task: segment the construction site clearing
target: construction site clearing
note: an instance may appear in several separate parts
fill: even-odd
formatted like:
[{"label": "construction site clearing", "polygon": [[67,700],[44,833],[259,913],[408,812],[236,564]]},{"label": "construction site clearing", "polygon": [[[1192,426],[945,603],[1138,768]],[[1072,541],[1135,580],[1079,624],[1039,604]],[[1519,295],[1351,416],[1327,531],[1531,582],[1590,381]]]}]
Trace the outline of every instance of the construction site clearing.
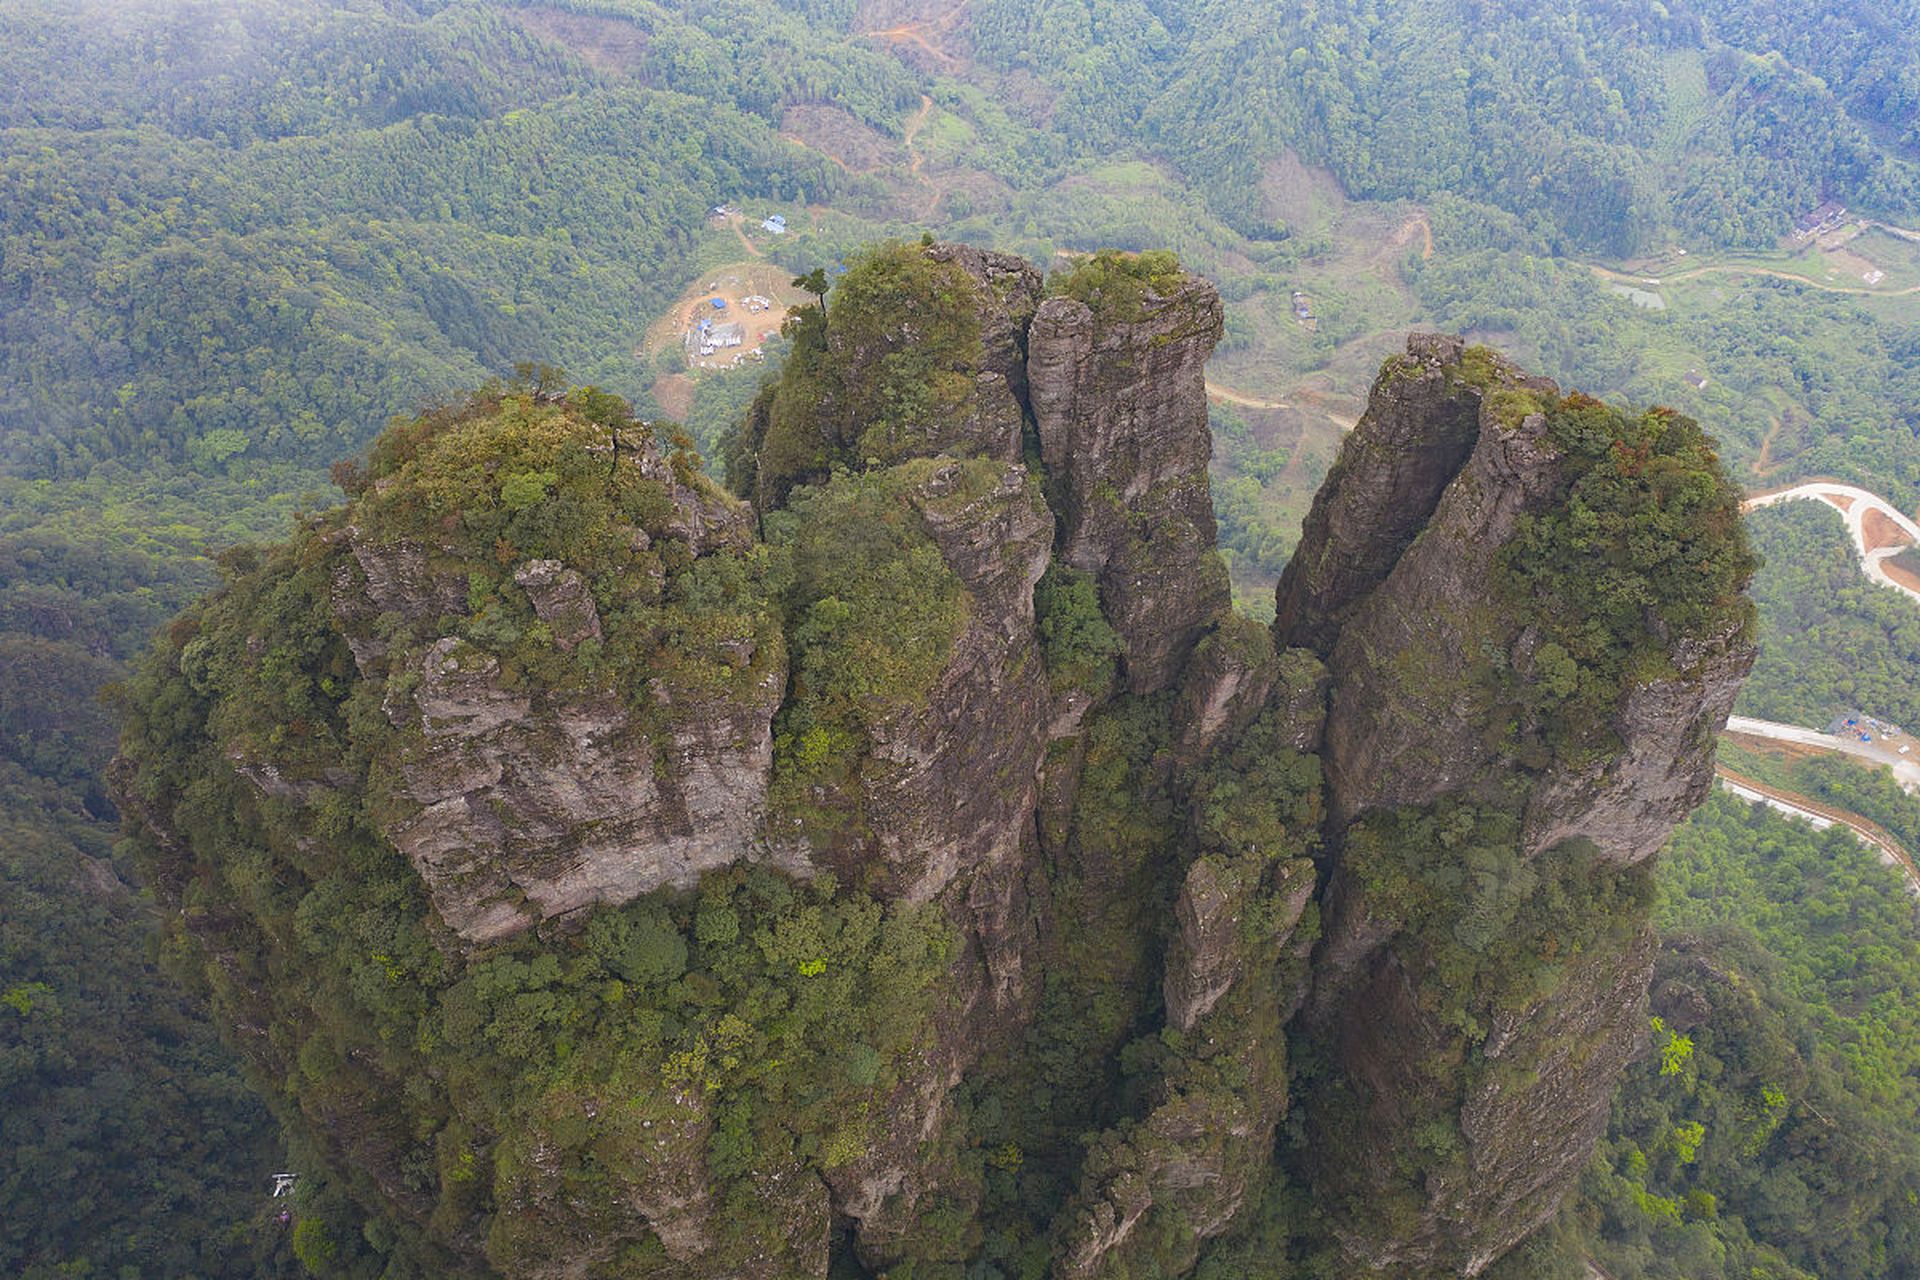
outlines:
[{"label": "construction site clearing", "polygon": [[766,340],[779,332],[790,309],[806,298],[791,286],[786,272],[763,261],[724,267],[703,279],[679,299],[649,331],[639,356],[651,356],[678,343],[691,370],[716,370],[734,368],[763,359]]}]

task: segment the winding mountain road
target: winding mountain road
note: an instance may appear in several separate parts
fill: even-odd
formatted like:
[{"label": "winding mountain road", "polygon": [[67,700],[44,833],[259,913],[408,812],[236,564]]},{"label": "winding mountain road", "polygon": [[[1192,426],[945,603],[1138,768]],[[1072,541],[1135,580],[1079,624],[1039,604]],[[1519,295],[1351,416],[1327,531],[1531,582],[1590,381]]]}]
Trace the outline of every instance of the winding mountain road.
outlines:
[{"label": "winding mountain road", "polygon": [[1798,284],[1828,293],[1863,296],[1894,297],[1909,296],[1920,292],[1920,285],[1889,289],[1821,283],[1802,275],[1758,265],[1735,263],[1724,263],[1699,266],[1657,276],[1637,276],[1595,264],[1587,264],[1596,275],[1610,282],[1651,289],[1696,279],[1713,274],[1743,275],[1776,279]]},{"label": "winding mountain road", "polygon": [[1724,768],[1717,769],[1719,785],[1730,793],[1750,802],[1763,803],[1778,811],[1798,818],[1821,830],[1842,826],[1875,853],[1883,864],[1893,867],[1902,874],[1910,894],[1920,897],[1920,870],[1905,849],[1887,833],[1854,814],[1813,801],[1805,797],[1782,791]]},{"label": "winding mountain road", "polygon": [[[1826,751],[1851,755],[1890,768],[1898,782],[1909,792],[1920,792],[1920,752],[1904,755],[1881,740],[1864,742],[1798,726],[1740,716],[1730,716],[1725,732],[1733,735],[1755,737],[1813,747]],[[1904,737],[1897,740],[1900,745],[1909,745],[1910,740]]]},{"label": "winding mountain road", "polygon": [[1879,496],[1854,486],[1823,481],[1800,484],[1777,492],[1748,498],[1742,508],[1748,511],[1790,500],[1807,499],[1822,501],[1842,514],[1864,572],[1872,581],[1901,592],[1920,603],[1920,592],[1890,577],[1881,563],[1905,548],[1899,547],[1870,548],[1863,523],[1869,511],[1878,511],[1915,544],[1920,544],[1920,525]]}]

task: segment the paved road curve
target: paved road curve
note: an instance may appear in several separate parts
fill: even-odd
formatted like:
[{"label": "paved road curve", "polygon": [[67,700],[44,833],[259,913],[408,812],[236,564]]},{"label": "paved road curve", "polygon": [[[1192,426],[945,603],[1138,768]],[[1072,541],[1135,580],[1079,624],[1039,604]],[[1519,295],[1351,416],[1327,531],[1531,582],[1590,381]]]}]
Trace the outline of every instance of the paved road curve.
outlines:
[{"label": "paved road curve", "polygon": [[[1920,603],[1920,592],[1894,581],[1880,564],[1903,548],[1883,548],[1869,551],[1863,527],[1868,510],[1879,511],[1916,543],[1920,545],[1920,525],[1879,496],[1854,486],[1822,481],[1806,483],[1777,492],[1750,498],[1742,505],[1745,511],[1797,499],[1815,499],[1841,511],[1864,572],[1873,581],[1901,592]],[[1842,511],[1842,503],[1834,499],[1849,499]]]},{"label": "paved road curve", "polygon": [[1907,755],[1900,755],[1898,746],[1920,743],[1920,739],[1904,736],[1899,739],[1862,742],[1855,738],[1844,738],[1804,727],[1732,715],[1725,726],[1728,733],[1784,741],[1856,756],[1891,768],[1897,781],[1909,792],[1920,792],[1920,746]]},{"label": "paved road curve", "polygon": [[1920,898],[1920,868],[1896,841],[1858,816],[1778,789],[1723,768],[1719,770],[1718,782],[1721,787],[1747,801],[1762,803],[1776,810],[1798,818],[1821,830],[1840,825],[1876,854],[1882,863],[1893,868],[1903,876],[1910,894]]}]

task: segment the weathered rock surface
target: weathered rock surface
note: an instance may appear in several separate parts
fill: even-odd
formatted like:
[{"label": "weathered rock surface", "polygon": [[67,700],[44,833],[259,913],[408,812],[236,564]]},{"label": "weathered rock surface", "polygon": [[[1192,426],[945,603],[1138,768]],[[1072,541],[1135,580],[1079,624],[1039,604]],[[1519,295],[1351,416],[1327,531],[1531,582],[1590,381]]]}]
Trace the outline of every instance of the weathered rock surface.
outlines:
[{"label": "weathered rock surface", "polygon": [[[376,632],[381,615],[397,615],[430,632],[435,620],[467,611],[463,576],[439,567],[418,543],[380,544],[351,526],[331,579],[331,608],[364,678],[386,679],[385,712],[402,735],[376,776],[385,833],[420,873],[444,922],[468,942],[487,943],[600,902],[623,902],[662,886],[691,887],[702,873],[751,855],[772,757],[771,720],[785,689],[784,659],[778,648],[723,655],[740,669],[735,687],[723,697],[656,682],[644,717],[609,686],[536,688],[510,678],[492,653],[449,634],[398,651]],[[660,527],[693,555],[736,554],[752,542],[747,513],[706,489],[683,483],[650,444],[630,463],[664,486],[672,504]],[[582,574],[554,559],[519,563],[512,575],[562,651],[603,636],[598,611]],[[260,773],[271,765],[251,764],[263,787],[285,789],[292,784]],[[633,529],[635,548],[651,545],[650,534]]]},{"label": "weathered rock surface", "polygon": [[705,871],[731,864],[751,848],[771,763],[771,720],[780,698],[784,672],[773,667],[732,706],[676,706],[670,692],[660,701],[661,728],[649,732],[612,692],[525,694],[503,689],[498,661],[449,637],[430,645],[411,670],[420,677],[409,699],[389,702],[389,714],[408,733],[399,756],[387,836],[416,865],[446,923],[471,942],[491,941],[597,902],[622,902],[662,886],[689,887]]},{"label": "weathered rock surface", "polygon": [[1211,449],[1203,366],[1223,331],[1223,305],[1211,284],[1192,278],[1170,296],[1147,295],[1138,318],[1098,312],[1074,298],[1052,297],[1039,306],[1029,331],[1027,372],[1032,406],[1062,528],[1060,555],[1065,564],[1094,575],[1108,618],[1123,639],[1127,683],[1134,693],[1151,693],[1171,685],[1200,634],[1227,609],[1228,583],[1214,550],[1216,532],[1206,468]]},{"label": "weathered rock surface", "polygon": [[1496,719],[1495,691],[1476,677],[1475,666],[1486,646],[1511,648],[1519,623],[1487,597],[1496,558],[1528,507],[1547,498],[1556,482],[1558,454],[1545,439],[1544,419],[1532,414],[1512,428],[1491,417],[1484,421],[1472,455],[1445,491],[1430,521],[1376,590],[1353,606],[1327,661],[1336,688],[1327,729],[1325,761],[1335,821],[1343,824],[1367,809],[1424,804],[1457,790],[1488,791],[1510,784],[1510,770],[1490,768],[1506,748],[1485,732]]},{"label": "weathered rock surface", "polygon": [[1528,800],[1524,839],[1529,851],[1544,850],[1576,837],[1592,841],[1606,858],[1627,865],[1650,857],[1664,845],[1678,813],[1684,816],[1704,801],[1713,784],[1713,746],[1756,659],[1755,647],[1735,628],[1724,633],[1684,641],[1674,646],[1675,675],[1632,685],[1620,701],[1611,726],[1621,745],[1618,755],[1575,769],[1555,769],[1540,780]]},{"label": "weathered rock surface", "polygon": [[[1026,405],[1029,393],[1026,367],[1027,331],[1044,295],[1044,282],[1040,272],[1020,256],[957,243],[942,242],[930,247],[927,255],[935,261],[956,263],[978,285],[981,307],[982,375],[1001,378],[1017,407]],[[1003,454],[990,447],[983,452],[1004,461],[1017,461],[1020,451],[1017,421],[1010,453]]]},{"label": "weathered rock surface", "polygon": [[[1441,335],[1415,334],[1408,339],[1406,356],[1392,361],[1376,384],[1363,418],[1346,440],[1304,523],[1300,543],[1285,568],[1276,595],[1275,637],[1278,645],[1304,647],[1325,658],[1350,613],[1384,578],[1431,517],[1443,491],[1459,471],[1480,435],[1479,411],[1487,389],[1461,378],[1462,341]],[[1519,381],[1516,372],[1499,363],[1487,385]]]},{"label": "weathered rock surface", "polygon": [[558,560],[533,560],[515,568],[514,581],[526,591],[539,619],[552,629],[554,644],[568,651],[584,640],[599,641],[602,637],[600,618],[585,581],[577,571],[567,568]]},{"label": "weathered rock surface", "polygon": [[[422,492],[467,496],[430,519],[375,530],[393,477],[459,418],[420,423],[384,463],[387,476],[279,561],[270,586],[302,601],[312,721],[290,728],[205,717],[206,767],[238,809],[307,824],[261,840],[269,857],[351,899],[353,885],[326,863],[318,801],[356,789],[362,846],[384,838],[417,874],[431,907],[410,917],[419,956],[328,973],[329,982],[413,976],[422,1025],[496,1064],[487,1045],[568,1036],[566,1054],[517,1079],[524,1094],[490,1091],[383,1024],[379,1043],[265,978],[287,933],[186,838],[165,752],[115,773],[163,897],[208,954],[251,1059],[266,1078],[294,1082],[298,1114],[358,1194],[473,1268],[551,1280],[642,1265],[683,1277],[823,1278],[848,1246],[872,1272],[962,1265],[976,1257],[1030,1131],[1058,1183],[1046,1222],[1053,1274],[1070,1279],[1182,1274],[1246,1220],[1275,1170],[1275,1131],[1302,1104],[1311,1140],[1301,1169],[1352,1275],[1477,1275],[1552,1214],[1603,1128],[1614,1075],[1640,1043],[1651,951],[1631,890],[1649,856],[1710,785],[1712,741],[1753,658],[1739,619],[1662,637],[1574,751],[1549,743],[1540,684],[1550,624],[1501,605],[1502,550],[1567,493],[1558,390],[1454,339],[1419,334],[1389,363],[1309,518],[1269,628],[1230,614],[1207,484],[1205,362],[1223,330],[1212,287],[1164,272],[1133,303],[1044,298],[1040,274],[1018,258],[950,244],[924,250],[947,297],[972,288],[980,345],[937,369],[951,416],[867,431],[866,406],[824,401],[756,482],[774,504],[839,466],[881,552],[842,574],[652,445],[608,436],[607,405],[525,396],[509,415],[514,462],[440,463]],[[1619,916],[1541,967],[1549,990],[1470,988],[1484,975],[1449,950],[1451,844],[1368,865],[1364,841],[1381,823],[1452,807],[1513,835],[1499,852],[1532,877],[1589,867]],[[849,964],[828,973],[822,913],[844,909],[924,958],[901,1043],[847,1045],[855,1115],[807,1114],[795,1079],[772,1073],[794,1024],[812,1035],[885,983]],[[790,689],[785,635],[819,602],[900,569],[900,582],[938,582],[940,651],[831,696],[859,704],[806,722],[805,657],[876,650],[798,637]],[[212,661],[180,643],[168,677],[209,704],[260,705],[271,638],[228,626]],[[762,871],[592,914],[745,862],[818,877],[814,906],[772,905],[749,926],[714,888],[803,891]],[[597,502],[591,556],[540,537],[521,499],[552,484],[575,503]],[[816,352],[859,365],[910,345],[918,316],[815,332]],[[768,815],[777,715],[831,741]],[[1048,615],[1068,621],[1036,634],[1035,585],[1058,555],[1079,601]],[[1289,1035],[1316,1051],[1315,1093],[1289,1099]],[[1045,1088],[1025,1131],[1007,1082]],[[850,820],[813,826],[804,809],[845,802]],[[1035,1009],[1074,1025],[1049,1043]],[[1033,424],[1045,475],[1022,463]]]},{"label": "weathered rock surface", "polygon": [[[1556,864],[1592,857],[1609,877],[1654,853],[1712,783],[1712,742],[1755,655],[1738,611],[1717,629],[1669,639],[1670,676],[1624,681],[1599,731],[1612,746],[1602,753],[1548,751],[1544,726],[1516,704],[1514,680],[1529,680],[1542,637],[1496,594],[1501,552],[1528,516],[1561,499],[1565,461],[1541,413],[1515,410],[1558,401],[1554,388],[1489,360],[1467,361],[1453,341],[1415,337],[1407,358],[1385,366],[1371,405],[1315,506],[1301,555],[1280,588],[1283,635],[1327,650],[1333,690],[1323,753],[1335,850],[1352,823],[1375,812],[1415,812],[1442,800],[1518,815],[1516,856]],[[1601,1132],[1614,1080],[1637,1042],[1650,954],[1645,937],[1626,947],[1605,944],[1567,969],[1551,993],[1502,1011],[1480,1040],[1438,1020],[1422,945],[1402,945],[1400,920],[1371,895],[1366,878],[1335,856],[1306,1029],[1328,1046],[1362,1110],[1340,1132],[1369,1134],[1364,1157],[1347,1150],[1318,1166],[1331,1203],[1396,1203],[1393,1215],[1344,1214],[1336,1227],[1355,1268],[1402,1275],[1476,1274],[1551,1216]],[[1457,1118],[1463,1157],[1409,1189],[1405,1167],[1420,1160],[1411,1131],[1436,1116]],[[1467,411],[1475,414],[1469,453],[1459,447]],[[1424,521],[1409,525],[1400,506],[1429,508]],[[1517,387],[1532,399],[1494,398]]]},{"label": "weathered rock surface", "polygon": [[908,900],[929,900],[960,872],[1012,855],[1031,827],[1038,769],[1045,742],[1047,690],[1034,632],[1033,589],[1050,561],[1054,520],[1022,465],[1008,465],[993,489],[977,498],[953,492],[959,470],[951,465],[935,473],[915,496],[915,505],[946,562],[966,587],[970,602],[968,622],[934,691],[912,722],[881,739],[876,753],[900,767],[889,795],[874,806],[895,866],[919,865],[906,878]]},{"label": "weathered rock surface", "polygon": [[1378,1213],[1354,1214],[1335,1228],[1359,1275],[1477,1275],[1551,1218],[1605,1130],[1613,1083],[1639,1050],[1645,1037],[1648,982],[1654,953],[1651,935],[1643,930],[1628,946],[1590,956],[1570,972],[1552,999],[1501,1020],[1481,1050],[1486,1066],[1462,1093],[1459,1035],[1422,1008],[1422,980],[1387,952],[1349,1008],[1367,1013],[1339,1020],[1339,1054],[1365,1104],[1357,1129],[1377,1138],[1342,1148],[1342,1167],[1324,1184],[1330,1193],[1360,1196],[1364,1204],[1385,1204],[1378,1191],[1402,1183],[1401,1164],[1416,1154],[1406,1134],[1410,1118],[1457,1105],[1465,1161],[1426,1175],[1425,1205],[1387,1227]]}]

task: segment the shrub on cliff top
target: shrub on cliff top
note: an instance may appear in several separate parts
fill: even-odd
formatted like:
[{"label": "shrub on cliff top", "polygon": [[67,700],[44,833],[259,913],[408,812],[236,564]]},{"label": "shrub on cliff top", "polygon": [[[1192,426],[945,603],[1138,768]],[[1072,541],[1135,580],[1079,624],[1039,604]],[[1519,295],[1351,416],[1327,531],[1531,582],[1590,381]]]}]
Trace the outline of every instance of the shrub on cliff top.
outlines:
[{"label": "shrub on cliff top", "polygon": [[1135,253],[1105,248],[1048,278],[1047,290],[1050,295],[1072,297],[1085,304],[1097,314],[1121,320],[1137,320],[1144,312],[1146,298],[1150,295],[1167,296],[1178,290],[1185,280],[1177,257],[1172,251],[1160,250]]},{"label": "shrub on cliff top", "polygon": [[1543,639],[1526,696],[1546,711],[1557,750],[1593,750],[1606,740],[1606,724],[1623,683],[1671,674],[1684,639],[1702,642],[1752,629],[1753,605],[1743,592],[1757,564],[1740,517],[1740,491],[1728,480],[1710,440],[1693,420],[1660,407],[1633,415],[1577,393],[1547,407],[1547,437],[1563,451],[1556,499],[1524,518],[1499,559],[1507,597],[1520,616],[1539,629]]},{"label": "shrub on cliff top", "polygon": [[982,354],[977,286],[961,266],[929,257],[925,246],[888,242],[856,256],[830,296],[824,318],[816,307],[803,309],[786,326],[794,347],[782,374],[749,423],[748,435],[758,431],[756,477],[765,506],[778,505],[795,484],[822,477],[834,463],[860,468],[872,459],[886,464],[929,451],[927,444],[964,413]]}]

